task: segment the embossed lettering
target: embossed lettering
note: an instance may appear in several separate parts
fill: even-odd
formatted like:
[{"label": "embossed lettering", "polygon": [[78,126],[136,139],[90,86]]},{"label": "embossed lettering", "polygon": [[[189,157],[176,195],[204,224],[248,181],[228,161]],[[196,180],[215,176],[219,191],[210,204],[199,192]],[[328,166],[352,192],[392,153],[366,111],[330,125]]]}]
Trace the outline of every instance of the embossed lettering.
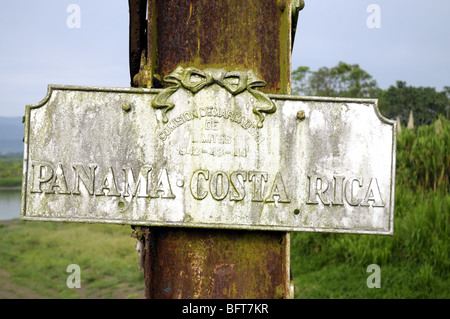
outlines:
[{"label": "embossed lettering", "polygon": [[353,206],[358,206],[362,200],[357,198],[360,196],[355,195],[355,182],[357,182],[359,188],[363,187],[362,186],[362,179],[353,177],[348,180],[347,180],[345,188],[345,196],[346,200],[349,204]]},{"label": "embossed lettering", "polygon": [[118,190],[117,189],[117,185],[114,172],[112,167],[109,167],[105,175],[101,184],[97,190],[96,192],[96,196],[101,196],[105,195],[110,196],[120,196],[120,194]]},{"label": "embossed lettering", "polygon": [[334,182],[334,199],[332,203],[334,205],[344,205],[344,196],[343,192],[344,186],[344,182],[345,176],[341,175],[335,175],[333,176]]},{"label": "embossed lettering", "polygon": [[372,207],[384,207],[385,205],[382,200],[377,180],[376,178],[372,178],[369,186],[365,196],[361,204],[361,206],[370,206],[369,201],[373,201]]},{"label": "embossed lettering", "polygon": [[179,126],[187,122],[199,117],[197,111],[195,110],[191,110],[193,111],[187,111],[178,116],[177,116],[173,119],[172,119],[164,126],[162,130],[157,133],[158,137],[163,141],[165,141],[169,136],[172,132],[174,130]]},{"label": "embossed lettering", "polygon": [[283,203],[287,203],[291,202],[287,195],[286,190],[281,174],[278,172],[276,175],[271,191],[269,195],[266,199],[266,202],[275,202],[275,197],[279,197],[278,198],[277,202]]},{"label": "embossed lettering", "polygon": [[267,172],[263,171],[250,171],[249,174],[249,181],[253,182],[253,194],[252,201],[255,202],[262,202],[263,200],[264,186],[264,182],[267,182],[268,174]]},{"label": "embossed lettering", "polygon": [[196,199],[200,200],[205,198],[208,194],[208,192],[204,190],[205,188],[203,184],[200,180],[202,175],[204,180],[208,180],[209,178],[209,171],[207,170],[198,170],[193,173],[193,175],[191,179],[190,188],[192,196]]},{"label": "embossed lettering", "polygon": [[370,179],[369,185],[365,184],[363,178],[359,177],[353,177],[347,178],[343,175],[334,175],[331,182],[325,177],[321,175],[307,175],[309,182],[306,204],[311,204],[315,205],[320,204],[334,206],[341,206],[347,204],[351,206],[360,206],[385,207],[385,203],[383,202],[378,183],[378,180],[374,177]]},{"label": "embossed lettering", "polygon": [[247,181],[251,182],[251,201],[255,202],[274,203],[287,203],[291,202],[287,190],[280,172],[275,175],[271,189],[267,197],[265,194],[265,184],[269,179],[268,171],[235,171],[230,174],[222,171],[216,171],[210,176],[210,171],[201,169],[194,172],[191,179],[190,189],[192,195],[195,199],[202,200],[210,193],[213,199],[220,201],[229,196],[229,201],[242,201],[245,197],[247,193],[245,183]]},{"label": "embossed lettering", "polygon": [[156,198],[160,197],[161,198],[175,198],[174,194],[173,194],[167,170],[166,169],[162,169],[155,188],[151,191],[150,197]]},{"label": "embossed lettering", "polygon": [[133,172],[131,167],[124,168],[123,170],[125,174],[125,180],[123,190],[123,196],[126,197],[131,196],[144,197],[148,197],[148,176],[153,167],[144,165],[141,168],[138,174],[137,181],[134,177]]},{"label": "embossed lettering", "polygon": [[82,164],[73,164],[72,166],[74,170],[75,174],[74,191],[71,193],[76,194],[81,194],[80,189],[80,181],[81,181],[84,187],[88,192],[91,196],[94,192],[95,172],[97,165],[95,164],[89,164],[89,176],[86,172]]},{"label": "embossed lettering", "polygon": [[[230,176],[231,187],[230,196],[230,200],[236,201],[240,201],[244,199],[246,193],[245,190],[244,183],[247,179],[247,173],[244,171],[235,171],[237,172],[233,172]],[[240,179],[241,177],[242,181],[241,183]]]},{"label": "embossed lettering", "polygon": [[[142,165],[136,177],[131,167],[125,167],[122,170],[123,174],[120,179],[117,178],[116,172],[112,166],[102,167],[98,168],[98,164],[90,164],[86,166],[77,163],[65,166],[73,168],[71,176],[67,176],[64,166],[60,164],[53,166],[49,164],[36,162],[31,164],[32,168],[31,193],[39,193],[65,195],[78,195],[87,194],[91,196],[137,197],[142,198],[150,197],[155,198],[173,199],[175,196],[172,189],[167,169],[162,168],[154,185],[151,183],[150,174],[153,170],[151,165]],[[71,192],[68,187],[69,184],[74,185]],[[122,185],[122,190],[118,189],[117,185]]]},{"label": "embossed lettering", "polygon": [[229,186],[229,182],[228,177],[225,172],[217,171],[212,175],[210,183],[210,189],[212,197],[217,200],[221,200],[225,198],[228,194]]},{"label": "embossed lettering", "polygon": [[218,125],[219,121],[218,120],[214,120],[208,119],[206,121],[205,119],[204,126],[205,130],[212,130],[214,131],[218,129]]},{"label": "embossed lettering", "polygon": [[48,182],[52,179],[54,172],[51,166],[47,164],[39,163],[34,163],[33,165],[32,163],[33,171],[33,180],[32,185],[31,192],[36,193],[40,193],[42,192],[41,185]]},{"label": "embossed lettering", "polygon": [[325,205],[326,205],[330,204],[323,198],[323,193],[327,191],[328,187],[329,187],[327,179],[322,176],[316,175],[311,175],[313,176],[308,176],[309,182],[309,188],[307,204],[317,204],[319,203],[317,199],[319,198],[321,202]]},{"label": "embossed lettering", "polygon": [[203,129],[207,131],[214,131],[219,130],[219,119],[226,119],[237,124],[245,130],[252,136],[255,138],[257,144],[259,144],[266,139],[261,135],[262,133],[256,122],[248,118],[239,112],[235,112],[232,110],[213,107],[203,107],[196,110],[188,111],[177,116],[166,123],[162,129],[157,132],[158,138],[163,141],[166,141],[167,139],[176,128],[194,119],[203,118]]},{"label": "embossed lettering", "polygon": [[53,194],[55,193],[55,187],[58,194],[70,194],[70,192],[68,189],[66,180],[63,169],[62,164],[59,164],[51,181],[48,188],[44,193]]}]

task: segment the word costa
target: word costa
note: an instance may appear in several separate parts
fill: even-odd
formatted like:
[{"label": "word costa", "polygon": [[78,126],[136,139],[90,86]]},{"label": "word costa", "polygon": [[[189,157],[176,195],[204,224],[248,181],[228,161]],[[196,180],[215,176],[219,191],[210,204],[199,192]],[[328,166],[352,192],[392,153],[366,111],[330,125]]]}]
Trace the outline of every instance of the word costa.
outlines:
[{"label": "word costa", "polygon": [[[249,192],[250,196],[252,202],[262,202],[269,203],[273,202],[282,203],[290,203],[291,201],[288,196],[282,176],[280,172],[270,177],[267,171],[248,171],[240,170],[229,173],[222,171],[211,172],[208,170],[201,169],[195,171],[192,176],[190,184],[191,195],[198,200],[203,200],[210,194],[214,200],[220,201],[228,197],[232,201],[240,201],[244,199]],[[266,193],[265,186],[266,182],[271,186]],[[247,187],[246,184],[253,184]]]}]

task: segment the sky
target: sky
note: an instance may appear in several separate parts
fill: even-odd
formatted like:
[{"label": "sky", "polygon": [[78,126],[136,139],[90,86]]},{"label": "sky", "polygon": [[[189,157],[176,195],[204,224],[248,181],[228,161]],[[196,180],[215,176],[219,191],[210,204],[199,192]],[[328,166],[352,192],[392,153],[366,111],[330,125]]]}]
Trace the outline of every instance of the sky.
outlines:
[{"label": "sky", "polygon": [[[2,46],[0,52],[0,116],[23,116],[26,104],[36,104],[44,98],[49,84],[60,84],[90,86],[129,87],[128,40],[128,0],[1,0],[0,5],[0,42]],[[427,2],[415,0],[305,0],[306,6],[299,14],[298,24],[292,55],[292,69],[306,65],[313,71],[323,66],[332,67],[341,61],[351,64],[358,64],[376,80],[379,87],[385,89],[401,80],[412,86],[434,87],[439,91],[450,84],[450,0],[432,0]]]}]

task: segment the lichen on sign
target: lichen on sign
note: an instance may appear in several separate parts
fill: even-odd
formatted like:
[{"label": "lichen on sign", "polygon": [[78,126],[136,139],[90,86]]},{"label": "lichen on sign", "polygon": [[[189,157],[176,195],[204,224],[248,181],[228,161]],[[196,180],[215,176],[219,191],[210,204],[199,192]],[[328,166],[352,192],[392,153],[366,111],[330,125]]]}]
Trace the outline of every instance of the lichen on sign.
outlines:
[{"label": "lichen on sign", "polygon": [[[263,94],[240,82],[250,78],[249,73],[232,73],[217,70],[189,71],[189,76],[197,76],[198,83],[210,81],[198,90],[186,88],[186,68],[178,79],[180,85],[170,92],[153,89],[130,89],[60,86],[50,86],[47,97],[39,104],[27,107],[26,116],[22,219],[212,228],[294,231],[322,231],[356,233],[392,234],[393,216],[396,123],[383,118],[378,111],[375,100],[302,97]],[[262,112],[255,112],[255,105],[269,100]],[[163,106],[172,105],[169,111]]]}]

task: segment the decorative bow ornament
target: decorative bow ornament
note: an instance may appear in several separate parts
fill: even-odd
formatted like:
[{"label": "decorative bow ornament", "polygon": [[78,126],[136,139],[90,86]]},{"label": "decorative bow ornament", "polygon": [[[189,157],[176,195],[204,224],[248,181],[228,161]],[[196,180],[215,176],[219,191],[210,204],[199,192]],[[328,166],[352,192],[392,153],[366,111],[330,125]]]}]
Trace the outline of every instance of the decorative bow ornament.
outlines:
[{"label": "decorative bow ornament", "polygon": [[152,100],[152,107],[163,110],[162,114],[164,123],[168,122],[167,112],[174,108],[174,104],[168,101],[169,97],[181,87],[186,89],[195,94],[203,88],[213,84],[217,84],[224,88],[229,92],[234,95],[241,93],[246,90],[255,98],[255,104],[252,111],[257,115],[259,120],[257,124],[258,128],[262,128],[265,117],[262,113],[273,114],[276,110],[276,105],[265,94],[255,89],[266,85],[266,83],[257,77],[253,71],[236,71],[228,72],[223,69],[209,69],[201,70],[191,67],[185,68],[178,66],[172,73],[164,77],[164,81],[175,85],[164,89]]}]

